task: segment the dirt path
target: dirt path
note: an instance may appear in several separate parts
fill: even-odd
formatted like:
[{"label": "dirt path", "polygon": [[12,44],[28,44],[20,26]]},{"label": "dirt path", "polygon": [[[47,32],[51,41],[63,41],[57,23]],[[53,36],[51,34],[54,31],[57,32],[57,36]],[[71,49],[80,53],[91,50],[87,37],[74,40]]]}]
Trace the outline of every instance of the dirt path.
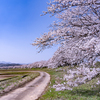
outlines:
[{"label": "dirt path", "polygon": [[40,73],[40,76],[39,76],[32,81],[28,83],[23,87],[17,89],[11,92],[6,95],[1,97],[0,100],[35,100],[39,98],[41,96],[49,82],[50,82],[50,75],[48,73],[44,72],[37,71]]}]

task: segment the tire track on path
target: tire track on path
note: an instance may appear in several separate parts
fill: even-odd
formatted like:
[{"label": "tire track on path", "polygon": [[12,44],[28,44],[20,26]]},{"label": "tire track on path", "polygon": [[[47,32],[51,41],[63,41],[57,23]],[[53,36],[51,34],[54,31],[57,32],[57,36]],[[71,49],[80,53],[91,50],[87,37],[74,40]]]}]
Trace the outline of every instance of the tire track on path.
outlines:
[{"label": "tire track on path", "polygon": [[8,93],[8,94],[1,97],[0,100],[37,100],[42,94],[50,81],[50,75],[49,74],[45,72],[35,71],[29,71],[32,72],[39,72],[40,74],[40,76],[39,76],[30,82],[28,83],[23,87],[17,88],[17,89],[13,91]]}]

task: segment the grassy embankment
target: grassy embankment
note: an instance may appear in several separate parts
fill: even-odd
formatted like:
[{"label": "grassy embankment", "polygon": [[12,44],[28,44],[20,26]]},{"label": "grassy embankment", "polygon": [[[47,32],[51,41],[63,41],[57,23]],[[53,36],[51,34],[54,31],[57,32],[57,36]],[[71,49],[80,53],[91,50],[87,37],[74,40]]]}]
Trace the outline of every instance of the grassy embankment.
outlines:
[{"label": "grassy embankment", "polygon": [[55,84],[63,83],[64,82],[63,78],[64,74],[68,73],[67,72],[67,68],[69,67],[61,67],[63,68],[53,69],[45,69],[47,68],[39,69],[32,69],[35,70],[41,70],[46,72],[50,74],[51,76],[51,81],[47,89],[46,88],[46,92],[44,94],[39,100],[100,100],[100,85],[98,85],[95,83],[99,80],[98,79],[100,80],[100,75],[99,75],[95,78],[85,84],[83,84],[77,87],[74,87],[72,91],[70,90],[58,91],[54,91],[56,90],[51,87]]}]

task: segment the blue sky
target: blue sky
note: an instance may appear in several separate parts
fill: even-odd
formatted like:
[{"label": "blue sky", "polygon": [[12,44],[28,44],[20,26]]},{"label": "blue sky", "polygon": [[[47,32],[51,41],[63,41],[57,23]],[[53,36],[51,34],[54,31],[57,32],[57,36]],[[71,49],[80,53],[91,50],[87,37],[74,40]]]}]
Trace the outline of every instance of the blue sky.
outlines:
[{"label": "blue sky", "polygon": [[45,50],[42,52],[41,53],[37,53],[38,50],[37,50],[35,46],[34,48],[31,44],[35,39],[45,32],[48,32],[49,28],[47,27],[56,19],[53,17],[48,17],[51,15],[40,16],[42,13],[42,11],[46,11],[47,6],[46,2],[49,2],[49,0],[0,0],[0,61],[3,61],[17,63],[31,63],[37,61],[44,60],[48,60],[53,55],[57,48],[58,47],[54,47],[50,49]]}]

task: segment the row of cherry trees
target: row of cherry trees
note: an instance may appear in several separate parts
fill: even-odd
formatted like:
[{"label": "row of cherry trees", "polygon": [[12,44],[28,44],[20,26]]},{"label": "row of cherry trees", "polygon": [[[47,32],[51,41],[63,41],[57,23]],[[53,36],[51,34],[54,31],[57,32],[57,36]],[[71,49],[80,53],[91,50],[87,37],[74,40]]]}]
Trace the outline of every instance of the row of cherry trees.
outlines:
[{"label": "row of cherry trees", "polygon": [[[53,57],[48,60],[49,61],[44,61],[36,62],[32,64],[19,66],[19,68],[34,68],[32,67],[39,68],[47,67],[50,68],[56,68],[59,66],[72,65],[70,66],[77,65],[81,67],[73,70],[68,70],[69,74],[64,76],[64,80],[66,80],[66,82],[65,84],[61,84],[55,85],[52,87],[57,89],[55,90],[61,90],[68,89],[72,90],[72,87],[74,87],[84,83],[88,80],[88,81],[100,74],[100,68],[89,68],[90,66],[95,64],[96,59],[100,57],[100,0],[51,0],[49,4],[48,2],[48,7],[47,11],[44,12],[44,16],[45,14],[49,14],[52,16],[56,16],[59,20],[54,22],[51,26],[51,28],[49,32],[48,33],[44,33],[41,37],[36,39],[32,45],[35,46],[37,46],[40,50],[40,51],[50,47],[56,44],[60,44],[60,46],[56,52],[54,53]],[[75,76],[78,76],[82,75],[82,77],[77,77],[75,80]],[[18,66],[14,66],[13,68],[18,68]],[[100,83],[99,79],[97,84],[100,84]]]},{"label": "row of cherry trees", "polygon": [[[51,14],[51,16],[56,16],[59,20],[54,22],[51,26],[51,30],[47,33],[44,33],[41,37],[36,39],[33,44],[33,46],[38,46],[39,49],[40,47],[40,51],[50,47],[56,44],[60,44],[60,46],[56,52],[54,54],[52,58],[50,58],[47,64],[48,67],[51,68],[57,68],[58,66],[73,65],[71,66],[76,65],[80,66],[80,68],[76,68],[73,70],[68,70],[69,76],[68,74],[64,76],[64,80],[66,80],[66,82],[61,84],[53,85],[53,88],[56,88],[57,91],[62,90],[69,89],[67,90],[72,90],[72,88],[85,83],[100,74],[100,68],[88,68],[92,65],[93,67],[97,58],[98,59],[100,56],[100,0],[51,0],[49,4],[48,5],[48,10],[43,14]],[[100,80],[98,80],[97,84],[100,84]],[[75,79],[76,76],[78,76],[77,78]],[[81,74],[81,77],[78,77],[80,76]]]},{"label": "row of cherry trees", "polygon": [[44,33],[41,37],[36,39],[33,44],[34,46],[38,46],[39,49],[40,47],[40,51],[52,46],[55,44],[60,44],[61,46],[54,54],[54,56],[49,60],[50,62],[48,66],[53,68],[67,64],[73,65],[74,64],[86,66],[87,64],[92,66],[96,58],[100,56],[100,0],[51,0],[49,4],[48,2],[48,10],[43,14],[51,14],[51,16],[56,16],[59,20],[54,22],[51,26],[52,26],[50,31],[48,33]]},{"label": "row of cherry trees", "polygon": [[39,49],[40,47],[40,51],[52,46],[56,44],[60,44],[60,46],[56,52],[54,53],[53,57],[46,61],[35,62],[35,63],[31,65],[34,67],[44,67],[55,68],[59,66],[70,65],[76,65],[74,64],[81,66],[89,66],[94,64],[96,58],[100,57],[100,0],[51,0],[49,4],[48,2],[48,7],[47,11],[44,12],[44,16],[46,14],[51,14],[51,16],[56,16],[59,20],[54,22],[51,26],[51,30],[47,33],[44,33],[41,37],[36,39],[32,45],[34,46],[38,46]]}]

